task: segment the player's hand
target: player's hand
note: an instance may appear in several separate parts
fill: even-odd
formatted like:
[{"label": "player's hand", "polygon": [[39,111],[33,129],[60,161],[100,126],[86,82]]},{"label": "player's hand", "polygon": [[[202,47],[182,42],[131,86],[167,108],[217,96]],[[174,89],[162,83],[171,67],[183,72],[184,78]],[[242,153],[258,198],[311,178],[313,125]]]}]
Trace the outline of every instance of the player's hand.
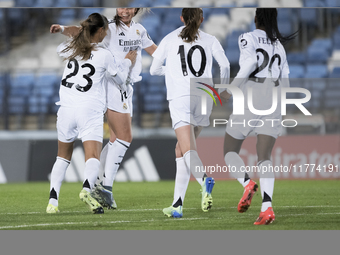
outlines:
[{"label": "player's hand", "polygon": [[223,99],[223,101],[228,102],[229,98],[230,100],[231,94],[228,93],[226,89],[225,91],[221,92],[220,95],[221,99]]},{"label": "player's hand", "polygon": [[61,31],[61,25],[57,24],[52,24],[54,25],[51,25],[50,29],[50,33],[53,33],[51,34],[56,33],[60,33]]},{"label": "player's hand", "polygon": [[133,51],[129,51],[125,57],[125,58],[130,60],[132,64],[132,66],[135,64],[137,55],[137,51],[135,50]]}]

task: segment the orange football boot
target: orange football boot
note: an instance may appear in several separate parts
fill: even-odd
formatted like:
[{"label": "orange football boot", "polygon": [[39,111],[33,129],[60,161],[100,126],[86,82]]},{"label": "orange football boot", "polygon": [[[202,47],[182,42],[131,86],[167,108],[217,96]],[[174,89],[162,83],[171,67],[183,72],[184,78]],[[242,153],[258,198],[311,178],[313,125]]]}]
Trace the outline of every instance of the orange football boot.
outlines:
[{"label": "orange football boot", "polygon": [[254,225],[267,225],[271,223],[275,220],[275,215],[273,211],[272,207],[269,207],[265,212],[261,212],[259,216],[255,222],[254,221]]},{"label": "orange football boot", "polygon": [[244,188],[244,192],[242,197],[238,204],[238,208],[237,208],[240,213],[246,212],[250,206],[251,202],[252,199],[255,193],[258,189],[258,185],[254,181],[250,180],[250,182]]}]

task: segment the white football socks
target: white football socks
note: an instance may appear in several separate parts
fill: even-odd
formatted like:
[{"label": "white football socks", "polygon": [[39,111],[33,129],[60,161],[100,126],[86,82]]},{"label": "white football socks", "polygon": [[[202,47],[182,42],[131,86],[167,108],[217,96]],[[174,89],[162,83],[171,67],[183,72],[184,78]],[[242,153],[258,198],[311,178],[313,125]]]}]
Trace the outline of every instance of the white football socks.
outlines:
[{"label": "white football socks", "polygon": [[179,158],[176,158],[176,175],[175,182],[174,195],[174,199],[172,205],[173,205],[181,198],[183,205],[187,188],[189,183],[190,177],[190,170],[187,166],[185,162],[183,157]]},{"label": "white football socks", "polygon": [[100,165],[99,172],[97,177],[96,184],[98,184],[103,181],[105,173],[106,158],[107,158],[108,153],[108,149],[110,145],[112,145],[113,144],[109,141],[103,148],[100,155]]},{"label": "white football socks", "polygon": [[89,192],[90,192],[94,185],[97,179],[99,169],[100,165],[100,161],[98,159],[94,158],[90,158],[86,161],[85,165],[84,176],[84,183],[85,183],[87,179],[88,182],[90,187],[84,187],[82,188]]},{"label": "white football socks", "polygon": [[236,172],[230,172],[232,176],[238,180],[240,184],[244,187],[248,184],[250,180],[248,176],[248,178],[245,178],[249,175],[246,175],[246,173],[240,171],[242,166],[244,169],[245,165],[244,162],[240,156],[235,152],[228,152],[224,157],[226,165],[229,166],[236,167]]},{"label": "white football socks", "polygon": [[126,152],[130,145],[130,143],[119,139],[116,139],[114,143],[108,145],[108,149],[105,166],[105,177],[103,180],[103,185],[112,187],[114,180],[120,165],[124,157]]},{"label": "white football socks", "polygon": [[[272,199],[274,187],[274,180],[275,182],[274,173],[272,172],[266,172],[265,174],[261,175],[260,182],[261,195],[263,200],[262,204],[261,211],[262,212],[266,211],[269,207],[272,207]],[[259,162],[258,166],[260,170],[263,166],[268,169],[272,168],[272,162],[269,160],[264,160],[266,161]]]},{"label": "white football socks", "polygon": [[205,173],[201,170],[203,170],[203,164],[198,155],[197,151],[193,150],[188,150],[183,156],[184,159],[186,164],[190,170],[190,171],[196,179],[198,183],[202,186],[203,184],[203,178]]},{"label": "white football socks", "polygon": [[[51,204],[54,206],[58,206],[58,201],[60,190],[62,183],[63,179],[64,180],[67,168],[71,162],[61,157],[57,157],[52,169],[50,179],[50,195],[49,204]],[[54,191],[51,190],[54,189]],[[51,197],[52,194],[52,199]],[[56,194],[56,199],[55,197]]]}]

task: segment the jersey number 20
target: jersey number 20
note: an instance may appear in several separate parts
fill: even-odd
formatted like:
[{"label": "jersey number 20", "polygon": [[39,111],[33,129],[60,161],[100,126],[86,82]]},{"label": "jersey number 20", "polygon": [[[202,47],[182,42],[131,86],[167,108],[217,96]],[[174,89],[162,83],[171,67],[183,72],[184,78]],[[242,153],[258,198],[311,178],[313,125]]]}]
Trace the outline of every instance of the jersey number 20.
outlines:
[{"label": "jersey number 20", "polygon": [[[187,58],[189,68],[191,72],[194,76],[199,77],[203,75],[206,65],[206,55],[204,50],[200,45],[196,45],[192,47],[191,47],[188,53]],[[194,52],[197,48],[200,51],[202,59],[200,68],[197,72],[194,68],[192,64],[192,56]],[[184,45],[180,45],[179,48],[179,50],[177,54],[180,54],[181,63],[183,75],[186,76],[188,75],[186,62],[185,58]]]},{"label": "jersey number 20", "polygon": [[[281,58],[279,54],[274,54],[270,60],[270,63],[269,60],[269,55],[264,49],[260,48],[256,50],[256,53],[260,53],[262,54],[264,59],[263,60],[262,64],[258,67],[250,74],[249,78],[256,78],[256,76],[255,75],[265,69],[269,62],[269,66],[268,69],[271,74],[272,67],[275,60],[278,59],[278,66],[280,69],[281,62]],[[275,82],[275,86],[278,86],[279,84],[279,77]]]},{"label": "jersey number 20", "polygon": [[[77,84],[76,87],[77,90],[81,92],[86,92],[92,87],[93,83],[92,79],[90,77],[95,73],[95,69],[91,64],[87,63],[86,63],[81,66],[83,68],[89,68],[90,70],[91,71],[87,74],[83,75],[83,78],[87,80],[88,81],[87,85],[83,87]],[[77,60],[75,59],[70,59],[67,65],[67,66],[70,70],[72,67],[72,61],[74,64],[74,71],[69,74],[62,80],[61,85],[70,88],[75,84],[73,83],[67,82],[67,79],[72,78],[70,77],[76,76],[79,70],[79,64]]]}]

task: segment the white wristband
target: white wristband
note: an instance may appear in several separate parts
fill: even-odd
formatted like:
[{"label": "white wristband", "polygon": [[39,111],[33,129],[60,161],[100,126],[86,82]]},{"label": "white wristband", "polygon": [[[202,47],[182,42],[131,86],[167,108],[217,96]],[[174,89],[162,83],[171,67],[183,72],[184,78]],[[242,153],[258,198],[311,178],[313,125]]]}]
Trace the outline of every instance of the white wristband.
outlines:
[{"label": "white wristband", "polygon": [[65,27],[61,25],[60,28],[61,28],[61,32],[59,33],[63,33],[65,28]]}]

